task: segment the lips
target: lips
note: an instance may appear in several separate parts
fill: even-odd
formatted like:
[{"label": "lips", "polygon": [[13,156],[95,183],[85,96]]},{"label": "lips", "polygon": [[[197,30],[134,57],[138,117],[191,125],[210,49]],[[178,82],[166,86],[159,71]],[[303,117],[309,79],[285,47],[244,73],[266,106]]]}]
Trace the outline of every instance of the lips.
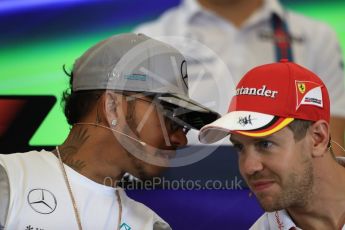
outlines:
[{"label": "lips", "polygon": [[261,192],[271,187],[274,183],[274,181],[268,180],[259,180],[261,181],[256,181],[251,183],[251,186],[255,192]]}]

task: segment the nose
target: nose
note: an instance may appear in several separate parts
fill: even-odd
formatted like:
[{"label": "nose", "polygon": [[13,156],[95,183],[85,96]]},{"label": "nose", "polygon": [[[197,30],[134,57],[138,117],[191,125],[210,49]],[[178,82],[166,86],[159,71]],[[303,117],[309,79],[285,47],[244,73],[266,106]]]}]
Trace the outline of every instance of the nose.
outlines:
[{"label": "nose", "polygon": [[243,154],[242,152],[239,156],[239,165],[240,171],[243,176],[246,175],[252,175],[259,171],[263,170],[264,167],[260,155],[253,150],[243,150]]},{"label": "nose", "polygon": [[178,129],[177,131],[171,133],[170,136],[170,141],[173,146],[180,147],[186,146],[188,142],[186,135],[183,131],[182,129]]}]

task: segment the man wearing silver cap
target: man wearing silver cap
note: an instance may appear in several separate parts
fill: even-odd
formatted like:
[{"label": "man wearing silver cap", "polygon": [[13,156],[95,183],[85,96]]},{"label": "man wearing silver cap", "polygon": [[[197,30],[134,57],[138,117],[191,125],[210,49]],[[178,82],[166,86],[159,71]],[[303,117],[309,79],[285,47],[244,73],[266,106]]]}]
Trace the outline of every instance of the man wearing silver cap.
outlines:
[{"label": "man wearing silver cap", "polygon": [[187,145],[186,133],[190,128],[198,129],[216,119],[220,116],[188,98],[188,79],[186,62],[181,54],[175,49],[163,43],[139,34],[124,34],[111,37],[97,44],[84,53],[75,63],[70,76],[71,89],[63,94],[65,114],[71,130],[66,140],[52,152],[41,150],[0,156],[0,226],[9,229],[133,229],[170,229],[169,225],[150,209],[126,196],[126,192],[117,186],[124,174],[128,173],[143,179],[158,175],[165,167],[169,166],[169,159],[173,157],[177,148]]}]

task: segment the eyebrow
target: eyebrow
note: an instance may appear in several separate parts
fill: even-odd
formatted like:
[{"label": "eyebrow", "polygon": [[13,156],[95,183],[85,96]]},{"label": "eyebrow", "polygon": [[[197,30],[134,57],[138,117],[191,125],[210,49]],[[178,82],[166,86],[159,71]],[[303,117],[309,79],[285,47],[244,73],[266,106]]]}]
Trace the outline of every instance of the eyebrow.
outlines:
[{"label": "eyebrow", "polygon": [[[265,140],[271,140],[269,137],[271,136],[268,136],[264,137],[256,137],[251,139],[255,142]],[[231,141],[229,142],[236,143],[241,143],[241,141],[237,140],[234,138],[233,139],[231,135],[229,139]]]}]

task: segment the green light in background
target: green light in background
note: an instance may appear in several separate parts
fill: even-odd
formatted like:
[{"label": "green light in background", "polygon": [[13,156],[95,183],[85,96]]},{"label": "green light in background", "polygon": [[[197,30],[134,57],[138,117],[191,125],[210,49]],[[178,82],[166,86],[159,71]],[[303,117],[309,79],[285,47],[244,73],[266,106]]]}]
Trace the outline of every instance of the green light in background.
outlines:
[{"label": "green light in background", "polygon": [[104,32],[99,34],[94,34],[54,41],[42,41],[26,44],[22,44],[15,47],[10,47],[1,50],[0,63],[2,62],[0,91],[2,95],[53,95],[57,98],[57,102],[35,133],[31,139],[29,144],[33,146],[38,145],[56,145],[62,143],[69,131],[69,126],[67,123],[61,107],[61,100],[62,92],[68,88],[69,77],[64,74],[62,66],[65,64],[67,70],[71,69],[75,59],[81,55],[86,50],[94,44],[114,34],[130,31],[133,28],[122,28],[121,30]]},{"label": "green light in background", "polygon": [[286,2],[286,6],[290,9],[294,11],[298,12],[304,15],[326,23],[330,25],[336,32],[339,41],[343,51],[343,57],[345,60],[345,51],[344,53],[345,45],[345,29],[344,25],[345,21],[344,17],[345,13],[345,1],[312,1],[308,3],[301,2],[292,4],[293,3]]},{"label": "green light in background", "polygon": [[[0,91],[2,95],[54,95],[57,99],[57,103],[40,126],[30,141],[30,145],[56,145],[62,143],[69,131],[69,127],[65,119],[61,106],[61,96],[63,91],[68,88],[68,78],[64,73],[61,65],[66,64],[67,70],[71,68],[76,58],[80,56],[83,52],[94,44],[105,38],[115,34],[131,31],[134,26],[129,26],[124,28],[117,28],[117,30],[105,31],[95,34],[84,34],[77,37],[67,37],[61,40],[38,41],[19,45],[15,47],[2,48],[0,57],[1,69],[1,78]],[[345,1],[317,2],[311,1],[306,3],[287,2],[287,7],[293,10],[316,19],[326,22],[336,31],[344,51],[345,43],[345,26],[344,28]]]}]

